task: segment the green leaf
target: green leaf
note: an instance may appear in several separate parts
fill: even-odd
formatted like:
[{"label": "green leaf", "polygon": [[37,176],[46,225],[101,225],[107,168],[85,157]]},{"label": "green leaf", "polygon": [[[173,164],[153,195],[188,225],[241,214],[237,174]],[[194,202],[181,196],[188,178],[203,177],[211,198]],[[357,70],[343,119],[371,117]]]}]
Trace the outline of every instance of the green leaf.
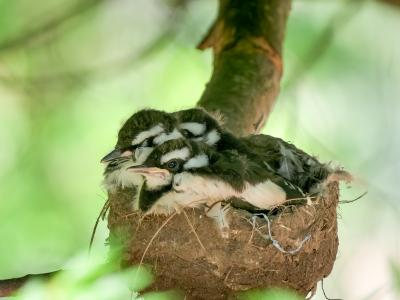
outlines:
[{"label": "green leaf", "polygon": [[174,300],[185,299],[184,293],[177,291],[166,291],[164,292],[151,292],[147,293],[142,296],[143,300]]},{"label": "green leaf", "polygon": [[301,300],[302,298],[298,296],[298,295],[291,291],[282,289],[270,289],[266,290],[258,290],[245,293],[239,296],[239,299],[248,300]]},{"label": "green leaf", "polygon": [[392,280],[394,288],[398,294],[399,296],[400,294],[400,265],[397,263],[392,261],[390,264],[391,266],[392,276]]},{"label": "green leaf", "polygon": [[140,291],[144,289],[149,286],[152,282],[153,280],[153,276],[150,270],[144,266],[139,266],[141,267],[133,267],[129,269],[122,272],[121,274],[123,279],[130,290],[135,291]]}]

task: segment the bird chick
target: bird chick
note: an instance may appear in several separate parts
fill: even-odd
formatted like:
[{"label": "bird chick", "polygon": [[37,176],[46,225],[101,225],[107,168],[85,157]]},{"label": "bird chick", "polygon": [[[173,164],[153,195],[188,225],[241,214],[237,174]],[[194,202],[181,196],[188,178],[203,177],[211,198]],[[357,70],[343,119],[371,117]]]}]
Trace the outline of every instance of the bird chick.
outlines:
[{"label": "bird chick", "polygon": [[128,168],[131,172],[144,176],[145,180],[139,195],[139,208],[149,214],[168,214],[189,207],[211,206],[218,202],[228,200],[232,198],[238,198],[261,210],[265,210],[282,204],[291,199],[303,198],[305,196],[300,189],[289,183],[283,178],[273,173],[264,166],[233,150],[217,151],[207,144],[184,139],[168,141],[156,147],[142,165]]},{"label": "bird chick", "polygon": [[186,137],[197,141],[201,141],[215,147],[218,151],[235,150],[239,153],[246,156],[251,160],[256,161],[266,167],[272,172],[277,174],[299,187],[304,191],[312,191],[316,186],[327,178],[331,171],[327,166],[318,162],[318,160],[299,149],[293,145],[279,138],[267,135],[259,134],[238,138],[223,128],[218,120],[201,108],[194,108],[176,112],[174,114],[179,123],[179,128]]},{"label": "bird chick", "polygon": [[183,137],[177,128],[177,123],[175,118],[166,112],[152,109],[144,109],[133,114],[123,125],[119,131],[117,143],[114,149],[100,161],[106,164],[104,175],[105,179],[104,184],[107,190],[112,191],[119,187],[129,187],[142,185],[143,177],[125,170],[129,167],[140,164],[144,162],[155,146],[169,140]]}]

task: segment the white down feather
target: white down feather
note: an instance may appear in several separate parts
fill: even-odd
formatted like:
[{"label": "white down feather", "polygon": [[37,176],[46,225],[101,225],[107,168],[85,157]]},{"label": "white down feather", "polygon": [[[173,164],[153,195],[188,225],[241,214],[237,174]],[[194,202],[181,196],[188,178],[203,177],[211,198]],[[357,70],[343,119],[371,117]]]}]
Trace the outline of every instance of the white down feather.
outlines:
[{"label": "white down feather", "polygon": [[195,175],[187,172],[183,172],[174,176],[173,183],[173,190],[167,193],[159,199],[148,213],[158,213],[158,211],[166,211],[170,212],[174,210],[179,210],[186,207],[198,207],[203,204],[211,205],[216,202],[228,199],[234,197],[240,198],[261,209],[268,209],[277,205],[284,203],[286,199],[286,193],[282,188],[271,181],[267,180],[258,184],[254,185],[246,182],[244,190],[240,192],[233,189],[229,184],[217,179],[213,179],[202,176]]}]

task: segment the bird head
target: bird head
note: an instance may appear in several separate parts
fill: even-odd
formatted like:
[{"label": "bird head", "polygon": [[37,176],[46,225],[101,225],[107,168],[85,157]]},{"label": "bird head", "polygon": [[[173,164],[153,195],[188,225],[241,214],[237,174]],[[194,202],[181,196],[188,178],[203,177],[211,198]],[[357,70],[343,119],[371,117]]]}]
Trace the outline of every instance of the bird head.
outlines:
[{"label": "bird head", "polygon": [[179,122],[178,127],[183,134],[187,138],[195,141],[202,142],[211,146],[215,146],[221,138],[222,131],[221,124],[221,120],[219,120],[219,117],[214,117],[203,109],[201,108],[194,108],[190,109],[179,111],[173,114]]},{"label": "bird head", "polygon": [[203,150],[203,146],[199,143],[180,138],[182,139],[170,140],[154,148],[154,149],[144,162],[143,164],[129,167],[128,170],[137,174],[144,176],[146,180],[146,185],[149,190],[158,190],[164,187],[172,184],[175,175],[182,172],[208,166],[209,162],[209,159],[207,155]]},{"label": "bird head", "polygon": [[134,114],[127,120],[119,131],[118,136],[118,140],[114,150],[104,156],[101,162],[108,163],[112,166],[122,161],[126,161],[130,159],[141,162],[148,156],[154,146],[169,140],[182,137],[182,134],[176,129],[177,125],[176,119],[171,115],[162,111],[150,109],[144,109]]},{"label": "bird head", "polygon": [[146,109],[137,112],[130,117],[123,125],[118,134],[118,140],[116,146],[112,151],[102,158],[101,162],[106,164],[103,184],[108,191],[113,191],[118,187],[123,187],[139,186],[143,181],[143,177],[139,175],[126,171],[130,166],[139,165],[143,163],[156,145],[168,140],[182,137],[182,135],[177,129],[177,123],[176,118],[165,112],[151,109]]}]

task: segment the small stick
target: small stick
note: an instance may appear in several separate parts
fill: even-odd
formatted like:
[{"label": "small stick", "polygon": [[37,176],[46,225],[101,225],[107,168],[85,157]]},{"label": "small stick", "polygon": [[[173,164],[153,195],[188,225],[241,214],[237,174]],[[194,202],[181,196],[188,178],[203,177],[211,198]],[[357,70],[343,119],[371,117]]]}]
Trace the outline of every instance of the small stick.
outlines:
[{"label": "small stick", "polygon": [[266,239],[270,238],[268,236],[262,233],[259,229],[263,228],[264,226],[257,228],[255,227],[256,223],[254,217],[252,218],[253,220],[253,222],[252,222],[248,219],[244,217],[240,217],[245,220],[254,227],[252,227],[252,230],[255,230],[262,238]]},{"label": "small stick", "polygon": [[367,190],[366,192],[365,192],[356,198],[351,200],[344,200],[338,202],[341,204],[345,204],[354,202],[362,198],[369,193],[368,192]]},{"label": "small stick", "polygon": [[163,222],[163,223],[155,233],[149,242],[142,256],[140,261],[139,266],[139,268],[141,264],[142,265],[145,255],[147,252],[150,246],[154,240],[160,232],[167,224],[177,213],[178,212],[174,212],[167,220]]},{"label": "small stick", "polygon": [[262,213],[260,214],[256,214],[252,217],[254,218],[257,216],[263,216],[265,220],[266,219],[268,226],[268,233],[274,247],[278,249],[280,252],[294,255],[295,254],[300,251],[306,241],[308,241],[311,237],[311,235],[310,234],[306,235],[304,239],[300,242],[300,244],[296,249],[290,250],[286,250],[280,245],[278,241],[273,238],[271,231],[271,226],[270,221],[267,215]]},{"label": "small stick", "polygon": [[90,255],[94,240],[95,235],[100,219],[104,220],[106,214],[110,206],[110,200],[108,199],[103,206],[96,220],[94,227],[93,227],[89,245],[88,254],[89,255]]},{"label": "small stick", "polygon": [[160,232],[167,224],[177,213],[178,212],[174,212],[167,220],[163,222],[163,223],[158,229],[153,236],[146,247],[144,252],[139,263],[137,272],[136,273],[134,280],[136,280],[137,276],[138,273],[143,262],[145,256],[152,243],[157,236]]},{"label": "small stick", "polygon": [[216,204],[223,202],[225,200],[220,200],[218,201],[217,201],[211,204],[211,206],[207,207],[209,206],[206,206],[207,210],[206,211],[207,214]]},{"label": "small stick", "polygon": [[205,252],[206,252],[206,250],[197,233],[196,232],[196,231],[194,227],[190,221],[185,211],[183,209],[182,213],[183,212],[186,219],[193,232],[197,239],[200,245]]},{"label": "small stick", "polygon": [[225,286],[228,280],[229,275],[230,275],[233,268],[234,267],[231,267],[228,272],[224,279],[224,282]]},{"label": "small stick", "polygon": [[135,236],[139,230],[142,223],[146,216],[147,215],[142,215],[141,217],[140,215],[138,222],[137,221],[137,226],[135,232]]},{"label": "small stick", "polygon": [[344,299],[336,298],[331,298],[327,297],[326,293],[325,292],[323,283],[324,281],[322,278],[321,282],[321,286],[323,293],[324,296],[326,300],[342,300]]},{"label": "small stick", "polygon": [[252,220],[253,221],[252,224],[252,229],[250,237],[247,243],[248,244],[250,244],[253,238],[255,229],[255,221],[256,221],[254,217]]}]

